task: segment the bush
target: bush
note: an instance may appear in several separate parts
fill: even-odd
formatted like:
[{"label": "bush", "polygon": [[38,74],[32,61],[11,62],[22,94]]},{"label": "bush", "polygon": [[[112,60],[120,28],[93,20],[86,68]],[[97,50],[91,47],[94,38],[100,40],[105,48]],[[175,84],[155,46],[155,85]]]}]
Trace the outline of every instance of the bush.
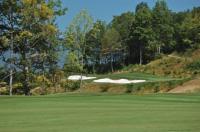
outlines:
[{"label": "bush", "polygon": [[7,83],[5,82],[0,82],[0,95],[4,95],[9,93],[8,92]]},{"label": "bush", "polygon": [[22,83],[17,83],[13,84],[13,94],[23,94],[23,87]]},{"label": "bush", "polygon": [[200,60],[196,60],[198,61],[195,61],[187,65],[187,68],[190,70],[195,71],[193,70],[198,71],[200,71]]},{"label": "bush", "polygon": [[179,85],[181,85],[186,81],[190,79],[184,79],[182,80],[174,80],[168,81],[162,82],[164,81],[154,82],[149,82],[134,84],[127,84],[126,87],[126,93],[130,93],[134,92],[133,93],[143,92],[147,91],[145,92],[150,92],[157,93],[161,91],[168,91]]},{"label": "bush", "polygon": [[48,87],[52,85],[52,83],[49,79],[42,75],[38,76],[36,76],[35,79],[35,83],[39,86],[46,85],[44,86]]},{"label": "bush", "polygon": [[100,88],[101,92],[107,92],[110,87],[107,85],[101,85]]},{"label": "bush", "polygon": [[4,95],[8,94],[8,90],[7,87],[0,87],[0,95]]},{"label": "bush", "polygon": [[155,60],[160,59],[162,59],[163,55],[164,54],[159,54],[157,53],[154,58]]},{"label": "bush", "polygon": [[80,81],[71,81],[67,80],[64,84],[61,85],[66,89],[65,92],[66,90],[73,91],[74,91],[80,88]]},{"label": "bush", "polygon": [[131,85],[127,85],[126,89],[126,93],[132,93],[133,89],[133,86]]}]

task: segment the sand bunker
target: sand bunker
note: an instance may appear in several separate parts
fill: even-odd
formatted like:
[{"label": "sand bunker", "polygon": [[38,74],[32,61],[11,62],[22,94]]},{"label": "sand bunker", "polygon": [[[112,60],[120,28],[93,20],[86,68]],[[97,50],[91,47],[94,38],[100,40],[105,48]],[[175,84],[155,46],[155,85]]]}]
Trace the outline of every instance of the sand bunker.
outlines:
[{"label": "sand bunker", "polygon": [[[126,84],[135,83],[139,83],[146,82],[146,80],[131,80],[125,79],[113,80],[109,78],[104,78],[102,79],[95,80],[92,82],[101,83],[106,83],[121,84]],[[73,76],[69,76],[68,79],[69,80],[75,80],[73,81],[81,80],[81,75],[71,75]],[[82,76],[82,80],[89,80],[94,79],[97,77],[92,77]]]},{"label": "sand bunker", "polygon": [[[69,80],[81,80],[81,75],[71,75],[73,76],[69,76],[68,79]],[[97,77],[90,77],[82,76],[82,80],[86,80],[95,79]]]},{"label": "sand bunker", "polygon": [[109,83],[122,84],[126,84],[135,83],[139,83],[146,82],[146,80],[129,80],[125,79],[113,80],[109,78],[106,78],[102,79],[94,80],[94,82],[99,83]]}]

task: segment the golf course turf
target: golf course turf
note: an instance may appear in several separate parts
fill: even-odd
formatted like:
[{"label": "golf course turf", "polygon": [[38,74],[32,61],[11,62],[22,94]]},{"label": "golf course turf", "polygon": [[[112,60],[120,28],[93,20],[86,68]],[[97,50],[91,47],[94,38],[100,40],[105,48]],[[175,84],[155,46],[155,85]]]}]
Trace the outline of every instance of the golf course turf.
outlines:
[{"label": "golf course turf", "polygon": [[200,132],[200,94],[161,94],[139,95],[131,95],[127,94],[121,95],[98,94],[94,95],[90,94],[62,94],[60,95],[36,96],[29,97],[19,96],[10,97],[6,96],[0,97],[0,132]]}]

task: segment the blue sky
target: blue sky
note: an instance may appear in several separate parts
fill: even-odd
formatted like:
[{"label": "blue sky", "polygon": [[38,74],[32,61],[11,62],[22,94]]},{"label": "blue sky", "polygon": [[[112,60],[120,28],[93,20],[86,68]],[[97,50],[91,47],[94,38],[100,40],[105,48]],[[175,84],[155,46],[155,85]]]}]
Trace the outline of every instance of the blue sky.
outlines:
[{"label": "blue sky", "polygon": [[[98,19],[106,21],[108,23],[112,20],[113,16],[119,15],[124,12],[130,11],[134,11],[137,4],[143,1],[148,3],[148,5],[152,8],[157,0],[62,0],[63,4],[63,6],[68,8],[68,10],[65,16],[64,16],[57,18],[57,23],[61,31],[65,31],[66,28],[72,20],[75,15],[83,9],[87,9],[91,16],[96,20]],[[195,6],[200,6],[200,0],[166,0],[167,3],[169,8],[173,11],[183,11],[188,9],[192,9]]]}]

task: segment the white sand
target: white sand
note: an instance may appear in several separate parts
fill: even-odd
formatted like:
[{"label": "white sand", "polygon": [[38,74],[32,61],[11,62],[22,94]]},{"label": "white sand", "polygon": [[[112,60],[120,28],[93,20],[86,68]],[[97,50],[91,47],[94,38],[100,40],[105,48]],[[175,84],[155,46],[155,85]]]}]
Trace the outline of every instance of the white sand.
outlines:
[{"label": "white sand", "polygon": [[[69,80],[81,80],[81,75],[71,75],[73,76],[69,76],[68,79]],[[82,80],[86,80],[95,79],[97,77],[90,77],[82,76]]]},{"label": "white sand", "polygon": [[[146,82],[146,80],[131,80],[125,79],[113,80],[109,78],[106,78],[102,79],[95,80],[92,82],[101,83],[106,83],[121,84],[126,84],[135,83],[139,83]],[[81,75],[71,75],[73,76],[69,76],[68,79],[68,80],[72,80],[76,81],[77,80],[81,80]],[[82,80],[89,80],[94,79],[97,77],[92,77],[82,76]]]},{"label": "white sand", "polygon": [[126,84],[135,83],[139,83],[146,82],[146,80],[129,80],[125,79],[113,80],[109,78],[106,78],[102,79],[94,80],[94,82],[99,83],[109,83],[122,84]]}]

